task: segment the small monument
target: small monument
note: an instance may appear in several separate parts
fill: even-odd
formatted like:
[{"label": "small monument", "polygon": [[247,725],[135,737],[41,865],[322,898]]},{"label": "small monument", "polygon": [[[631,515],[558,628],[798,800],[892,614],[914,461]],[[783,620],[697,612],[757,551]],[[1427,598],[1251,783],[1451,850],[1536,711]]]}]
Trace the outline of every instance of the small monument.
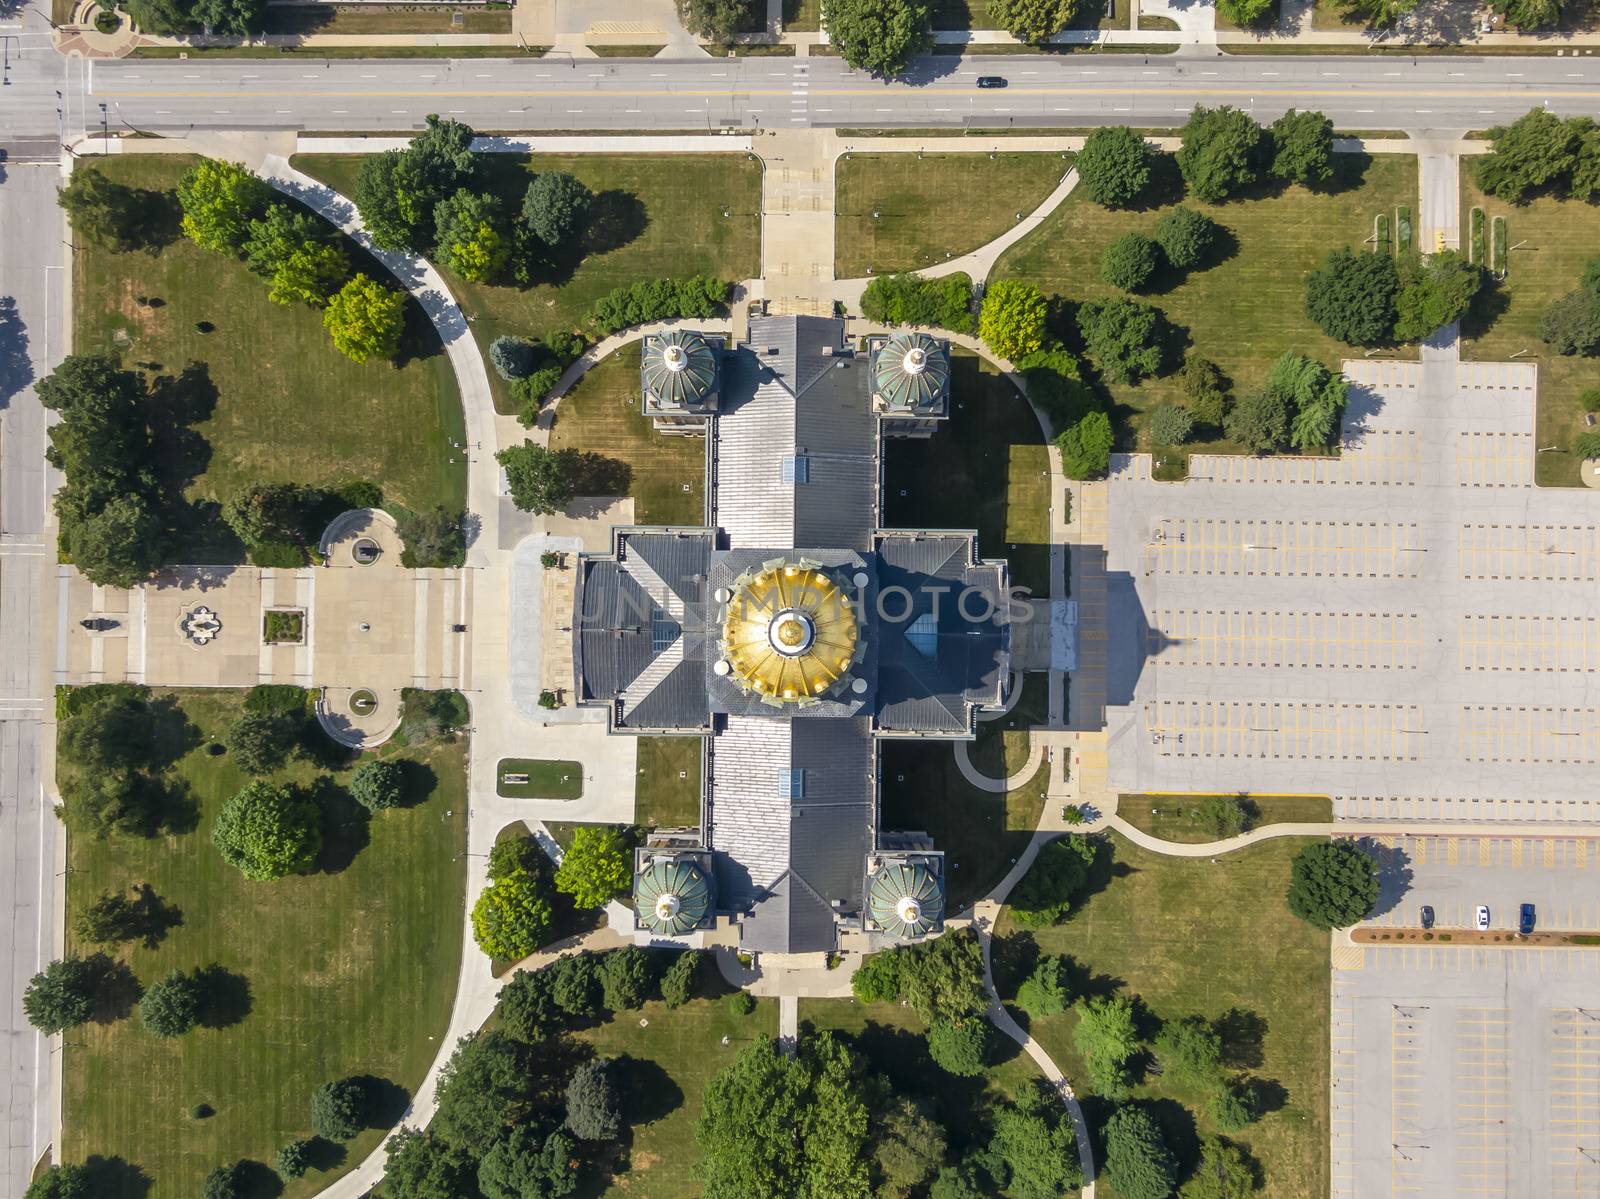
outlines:
[{"label": "small monument", "polygon": [[194,646],[203,646],[208,644],[220,634],[222,626],[219,616],[205,605],[199,605],[183,613],[179,621],[179,632]]}]

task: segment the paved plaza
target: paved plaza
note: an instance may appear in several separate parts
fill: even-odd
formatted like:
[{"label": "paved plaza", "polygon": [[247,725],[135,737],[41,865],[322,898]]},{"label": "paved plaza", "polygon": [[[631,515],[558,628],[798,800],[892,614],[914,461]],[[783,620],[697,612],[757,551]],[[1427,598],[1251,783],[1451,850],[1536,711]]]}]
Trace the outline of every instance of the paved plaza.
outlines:
[{"label": "paved plaza", "polygon": [[[1334,1199],[1370,1199],[1379,1195],[1431,1199],[1594,1196],[1600,1193],[1600,954],[1591,949],[1339,946],[1335,948],[1332,1011],[1332,1162]],[[1386,878],[1408,880],[1404,895],[1386,895],[1372,924],[1414,924],[1420,903],[1435,905],[1441,927],[1465,925],[1476,903],[1489,903],[1496,928],[1514,924],[1517,901],[1536,902],[1542,928],[1595,927],[1600,869],[1593,843],[1572,839],[1519,839],[1396,838],[1383,856]]]},{"label": "paved plaza", "polygon": [[1111,787],[1116,791],[1325,793],[1335,796],[1335,815],[1356,818],[1589,821],[1597,815],[1591,770],[1600,757],[1600,633],[1591,602],[1600,572],[1600,498],[1584,490],[1533,487],[1536,368],[1533,364],[1460,362],[1444,339],[1417,361],[1346,361],[1351,393],[1339,457],[1256,458],[1195,455],[1186,484],[1154,482],[1148,455],[1116,461],[1109,487],[1105,572],[1106,710]]}]

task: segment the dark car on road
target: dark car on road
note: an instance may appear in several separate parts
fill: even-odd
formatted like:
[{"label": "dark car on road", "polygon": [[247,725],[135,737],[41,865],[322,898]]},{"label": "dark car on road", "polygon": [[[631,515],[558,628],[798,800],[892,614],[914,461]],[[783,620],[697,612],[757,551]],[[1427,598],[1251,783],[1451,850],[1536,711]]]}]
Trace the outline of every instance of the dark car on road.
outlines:
[{"label": "dark car on road", "polygon": [[985,76],[979,76],[976,81],[977,87],[986,89],[993,88],[1005,88],[1008,83],[1006,77],[987,75]]},{"label": "dark car on road", "polygon": [[1422,929],[1430,929],[1434,926],[1435,916],[1434,909],[1428,905],[1423,905],[1420,911],[1420,921]]},{"label": "dark car on road", "polygon": [[1535,926],[1535,906],[1531,903],[1522,903],[1519,910],[1519,922],[1518,929],[1520,934],[1525,936],[1531,933]]}]

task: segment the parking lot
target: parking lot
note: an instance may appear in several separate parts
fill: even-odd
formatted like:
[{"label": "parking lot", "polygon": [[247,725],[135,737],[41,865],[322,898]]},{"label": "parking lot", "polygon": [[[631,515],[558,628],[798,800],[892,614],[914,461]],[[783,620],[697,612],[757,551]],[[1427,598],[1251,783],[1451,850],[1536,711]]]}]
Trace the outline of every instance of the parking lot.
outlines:
[{"label": "parking lot", "polygon": [[[1339,945],[1334,950],[1332,1021],[1332,1164],[1335,1199],[1494,1197],[1500,1199],[1600,1196],[1600,948],[1455,947],[1436,943],[1401,947]],[[1379,849],[1384,888],[1374,926],[1416,926],[1423,903],[1436,909],[1436,932],[1470,927],[1477,904],[1488,905],[1494,928],[1514,928],[1520,903],[1535,903],[1540,929],[1600,929],[1600,843],[1574,838],[1396,837]]]}]

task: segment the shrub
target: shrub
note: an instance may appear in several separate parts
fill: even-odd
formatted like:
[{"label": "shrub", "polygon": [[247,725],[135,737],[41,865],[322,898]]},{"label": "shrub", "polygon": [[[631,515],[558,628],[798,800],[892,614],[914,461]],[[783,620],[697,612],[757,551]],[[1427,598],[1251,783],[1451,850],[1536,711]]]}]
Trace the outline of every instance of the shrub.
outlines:
[{"label": "shrub", "polygon": [[581,1064],[569,1082],[565,1091],[566,1127],[582,1141],[614,1140],[621,1131],[621,1102],[613,1076],[612,1065],[610,1059],[598,1058]]},{"label": "shrub", "polygon": [[908,272],[874,277],[862,294],[861,307],[864,316],[878,323],[948,329],[955,332],[970,333],[973,329],[971,279],[962,272],[929,280]]},{"label": "shrub", "polygon": [[1190,438],[1194,424],[1194,417],[1188,409],[1170,404],[1163,404],[1152,409],[1149,416],[1148,429],[1151,441],[1158,446],[1180,446]]},{"label": "shrub", "polygon": [[1257,1118],[1253,1089],[1249,1088],[1237,1088],[1222,1084],[1210,1100],[1209,1111],[1213,1123],[1224,1132],[1236,1133],[1243,1130]]},{"label": "shrub", "polygon": [[48,1036],[85,1023],[93,1016],[100,981],[103,975],[103,959],[68,957],[53,961],[30,979],[22,998],[23,1012],[30,1025]]},{"label": "shrub", "polygon": [[604,1007],[614,1012],[638,1009],[649,997],[655,983],[654,965],[650,951],[636,945],[627,945],[601,955],[599,971]]},{"label": "shrub", "polygon": [[603,336],[641,324],[675,318],[707,318],[724,313],[734,285],[728,282],[701,276],[687,278],[643,280],[617,288],[596,301],[591,320]]},{"label": "shrub", "polygon": [[141,1022],[145,1028],[158,1037],[171,1038],[190,1031],[199,1021],[203,996],[203,986],[198,976],[173,970],[145,991],[139,1000],[138,1007]]},{"label": "shrub", "polygon": [[1160,264],[1157,243],[1142,234],[1128,233],[1115,238],[1107,245],[1102,257],[1101,276],[1107,284],[1128,291],[1140,291],[1148,284]]},{"label": "shrub", "polygon": [[1600,353],[1600,296],[1588,289],[1580,288],[1555,301],[1541,317],[1540,336],[1560,354],[1593,356]]},{"label": "shrub", "polygon": [[1161,371],[1163,359],[1161,314],[1156,308],[1125,298],[1086,302],[1078,309],[1077,322],[1089,356],[1107,380],[1114,383],[1130,384]]},{"label": "shrub", "polygon": [[244,1173],[240,1166],[236,1164],[215,1168],[205,1179],[202,1186],[202,1199],[244,1199],[246,1194]]},{"label": "shrub", "polygon": [[1061,433],[1055,441],[1062,455],[1063,469],[1068,478],[1079,480],[1091,478],[1104,473],[1108,469],[1110,453],[1115,442],[1109,416],[1101,411],[1089,412]]},{"label": "shrub", "polygon": [[537,356],[535,343],[522,338],[502,334],[491,343],[489,353],[490,362],[499,376],[508,381],[524,378],[533,371]]},{"label": "shrub", "polygon": [[213,827],[213,842],[224,860],[253,881],[271,881],[291,873],[310,871],[323,844],[319,809],[314,801],[298,796],[287,787],[254,781],[225,802]]},{"label": "shrub", "polygon": [[1030,974],[1019,987],[1016,998],[1017,1004],[1030,1018],[1035,1020],[1063,1013],[1072,1000],[1066,977],[1067,957],[1047,954],[1041,956]]},{"label": "shrub", "polygon": [[313,1143],[310,1139],[297,1139],[286,1144],[278,1150],[275,1159],[275,1171],[286,1180],[297,1179],[305,1175],[311,1166]]},{"label": "shrub", "polygon": [[898,950],[891,949],[877,952],[865,957],[851,978],[852,990],[856,998],[863,1003],[886,1002],[897,1000],[902,991],[904,954]]},{"label": "shrub", "polygon": [[1590,413],[1600,412],[1600,388],[1587,388],[1580,394],[1580,402],[1585,412]]},{"label": "shrub", "polygon": [[1572,451],[1579,459],[1586,460],[1600,458],[1600,431],[1584,431],[1574,437],[1572,445]]},{"label": "shrub", "polygon": [[1074,163],[1079,176],[1079,184],[1090,199],[1106,207],[1127,207],[1135,203],[1149,183],[1155,151],[1145,140],[1124,126],[1101,126],[1090,132]]},{"label": "shrub", "polygon": [[1224,426],[1227,436],[1237,442],[1249,453],[1263,453],[1277,449],[1284,444],[1289,432],[1289,407],[1284,396],[1268,387],[1241,396],[1227,414]]},{"label": "shrub", "polygon": [[371,813],[401,805],[405,795],[405,771],[401,762],[390,759],[374,759],[363,763],[354,771],[349,787],[350,795]]},{"label": "shrub", "polygon": [[1046,313],[1045,298],[1035,285],[1016,280],[1000,280],[989,287],[984,296],[979,318],[979,335],[992,352],[1000,358],[1015,362],[1043,348]]},{"label": "shrub", "polygon": [[661,998],[668,1008],[676,1008],[696,997],[701,969],[702,951],[690,949],[679,952],[662,976],[660,987]]},{"label": "shrub", "polygon": [[740,1016],[748,1015],[755,1010],[756,1004],[755,998],[744,990],[737,990],[728,995],[727,1004],[731,1012]]},{"label": "shrub", "polygon": [[1154,229],[1154,240],[1161,248],[1169,264],[1175,269],[1186,270],[1199,266],[1211,252],[1218,240],[1219,228],[1209,217],[1189,207],[1176,206],[1160,218]]},{"label": "shrub", "polygon": [[992,1026],[982,1016],[971,1016],[959,1022],[940,1020],[933,1023],[927,1033],[928,1054],[936,1064],[949,1073],[962,1077],[975,1077],[983,1073],[990,1051]]},{"label": "shrub", "polygon": [[323,1083],[313,1094],[310,1107],[310,1123],[315,1132],[328,1140],[340,1142],[350,1140],[366,1127],[370,1116],[370,1097],[365,1086],[354,1077]]},{"label": "shrub", "polygon": [[1345,839],[1312,843],[1300,851],[1294,859],[1287,895],[1288,906],[1295,915],[1319,928],[1330,929],[1354,924],[1369,914],[1378,896],[1379,884],[1375,862],[1355,842]]},{"label": "shrub", "polygon": [[1195,821],[1203,829],[1219,839],[1236,836],[1249,829],[1251,821],[1251,812],[1247,801],[1241,796],[1219,794],[1206,797],[1195,811]]},{"label": "shrub", "polygon": [[1105,1176],[1117,1193],[1127,1199],[1167,1199],[1175,1187],[1177,1176],[1177,1163],[1162,1137],[1159,1125],[1144,1107],[1124,1106],[1113,1112],[1104,1129],[1105,1151]]}]

